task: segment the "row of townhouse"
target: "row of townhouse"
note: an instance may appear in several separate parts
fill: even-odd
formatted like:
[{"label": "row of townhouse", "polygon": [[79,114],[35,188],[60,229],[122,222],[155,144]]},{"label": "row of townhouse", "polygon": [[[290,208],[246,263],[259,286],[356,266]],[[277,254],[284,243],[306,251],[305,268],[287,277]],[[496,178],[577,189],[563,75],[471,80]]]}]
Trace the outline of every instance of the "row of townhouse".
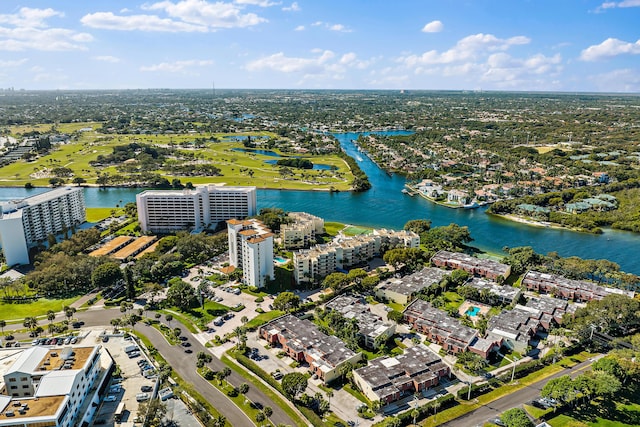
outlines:
[{"label": "row of townhouse", "polygon": [[450,376],[450,369],[441,359],[423,344],[421,344],[405,349],[403,354],[392,357],[385,356],[373,360],[366,366],[353,371],[353,381],[371,402],[379,401],[385,405],[438,385],[441,378]]},{"label": "row of townhouse", "polygon": [[523,291],[519,288],[507,285],[501,285],[495,282],[483,278],[473,277],[464,286],[469,286],[477,290],[482,294],[486,294],[489,300],[492,305],[509,305],[518,301]]},{"label": "row of townhouse", "polygon": [[530,291],[551,294],[560,298],[578,301],[590,301],[596,299],[601,299],[610,294],[621,294],[634,298],[635,292],[601,286],[592,282],[569,279],[558,275],[530,270],[523,276],[522,284]]},{"label": "row of townhouse", "polygon": [[353,365],[362,360],[362,353],[357,353],[347,348],[343,341],[334,336],[329,336],[320,331],[311,321],[300,319],[292,315],[285,315],[262,326],[258,329],[258,336],[266,340],[271,346],[280,347],[287,355],[297,362],[306,363],[310,372],[317,375],[325,384],[330,382],[341,376],[341,367],[348,363]]},{"label": "row of townhouse", "polygon": [[452,317],[443,311],[434,307],[428,302],[418,299],[407,306],[403,313],[403,320],[417,331],[427,336],[427,339],[442,346],[445,351],[454,355],[466,351],[470,351],[479,355],[486,359],[494,351],[498,351],[502,344],[501,340],[484,339],[480,337],[478,331],[462,324],[459,320]]},{"label": "row of townhouse", "polygon": [[393,231],[381,229],[383,230],[374,230],[373,234],[351,237],[342,236],[327,244],[317,245],[309,249],[297,251],[293,253],[294,278],[297,283],[318,281],[337,270],[351,267],[371,259],[380,252],[381,247],[402,246],[415,248],[419,247],[420,239],[416,233],[409,231]]},{"label": "row of townhouse", "polygon": [[431,263],[437,267],[453,269],[458,269],[466,271],[472,275],[484,277],[489,279],[496,280],[500,277],[505,280],[511,274],[511,266],[490,260],[477,258],[463,253],[452,252],[442,250],[435,254],[431,259]]},{"label": "row of townhouse", "polygon": [[560,324],[566,313],[574,313],[576,306],[560,299],[548,297],[530,298],[525,305],[516,305],[513,310],[506,310],[488,320],[487,338],[494,340],[502,340],[503,345],[518,352],[524,353],[534,338],[543,332],[548,332],[552,327]]},{"label": "row of townhouse", "polygon": [[371,349],[375,349],[380,345],[387,341],[395,332],[395,323],[386,321],[379,316],[371,312],[368,306],[362,297],[356,297],[348,295],[341,295],[331,300],[325,305],[325,309],[340,312],[346,319],[355,319],[358,324],[360,337],[365,347]]},{"label": "row of townhouse", "polygon": [[450,272],[443,269],[431,267],[426,267],[419,271],[401,278],[391,278],[384,281],[376,286],[376,296],[384,300],[389,300],[400,304],[405,305],[410,301],[422,290],[431,286],[439,284]]},{"label": "row of townhouse", "polygon": [[289,212],[288,217],[294,222],[289,224],[282,224],[280,228],[280,236],[281,242],[286,250],[297,249],[309,247],[313,243],[315,243],[316,237],[324,233],[324,219],[305,212]]}]

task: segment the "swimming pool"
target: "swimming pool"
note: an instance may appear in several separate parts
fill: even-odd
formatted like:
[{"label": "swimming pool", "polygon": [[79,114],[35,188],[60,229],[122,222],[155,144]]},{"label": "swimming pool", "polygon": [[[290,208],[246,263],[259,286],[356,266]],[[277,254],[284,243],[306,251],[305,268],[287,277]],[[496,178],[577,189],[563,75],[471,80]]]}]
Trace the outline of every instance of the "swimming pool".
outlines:
[{"label": "swimming pool", "polygon": [[280,257],[281,256],[276,256],[275,258],[274,256],[274,261],[275,261],[279,263],[284,263],[288,261],[288,259]]},{"label": "swimming pool", "polygon": [[471,317],[473,317],[477,316],[480,311],[480,308],[475,306],[470,306],[465,313],[467,315]]}]

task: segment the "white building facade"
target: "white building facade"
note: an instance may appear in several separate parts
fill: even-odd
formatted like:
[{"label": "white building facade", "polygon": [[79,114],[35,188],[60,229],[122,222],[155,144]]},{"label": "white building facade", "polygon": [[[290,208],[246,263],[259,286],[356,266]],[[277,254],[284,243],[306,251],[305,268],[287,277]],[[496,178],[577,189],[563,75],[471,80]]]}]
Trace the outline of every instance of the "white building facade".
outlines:
[{"label": "white building facade", "polygon": [[234,219],[227,221],[227,225],[229,248],[229,257],[230,265],[243,269],[243,282],[249,286],[254,286],[259,288],[265,286],[267,278],[271,280],[275,279],[274,269],[273,240],[274,234],[263,223],[258,220],[252,219],[242,221]]},{"label": "white building facade", "polygon": [[190,189],[178,190],[147,190],[136,195],[136,202],[140,227],[144,232],[163,233],[189,229],[200,230],[215,228],[219,223],[234,218],[245,218],[256,214],[256,187],[237,187],[209,184]]},{"label": "white building facade", "polygon": [[56,235],[79,225],[86,221],[86,216],[84,194],[81,188],[63,187],[18,201],[2,204],[2,216],[0,220],[0,238],[7,265],[22,264],[29,264],[29,249],[41,242],[46,242],[49,235]]}]

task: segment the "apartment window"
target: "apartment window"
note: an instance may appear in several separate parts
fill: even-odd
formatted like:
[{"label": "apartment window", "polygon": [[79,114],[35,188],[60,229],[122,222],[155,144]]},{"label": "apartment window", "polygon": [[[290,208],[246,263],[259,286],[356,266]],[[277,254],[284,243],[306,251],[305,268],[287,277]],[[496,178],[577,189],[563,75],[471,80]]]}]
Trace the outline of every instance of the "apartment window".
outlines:
[{"label": "apartment window", "polygon": [[16,382],[16,378],[9,378],[9,382]]},{"label": "apartment window", "polygon": [[19,388],[17,386],[13,385],[11,387],[12,390]]}]

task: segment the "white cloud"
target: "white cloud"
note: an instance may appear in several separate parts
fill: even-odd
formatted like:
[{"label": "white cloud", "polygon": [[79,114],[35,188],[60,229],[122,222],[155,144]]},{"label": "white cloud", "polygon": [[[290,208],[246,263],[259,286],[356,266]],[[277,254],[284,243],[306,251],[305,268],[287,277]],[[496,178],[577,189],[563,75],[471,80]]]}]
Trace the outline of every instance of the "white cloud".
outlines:
[{"label": "white cloud", "polygon": [[281,9],[284,11],[288,11],[297,12],[302,10],[297,2],[293,2],[290,6],[286,6]]},{"label": "white cloud", "polygon": [[423,27],[421,31],[427,33],[434,33],[441,32],[444,28],[444,26],[441,21],[437,20],[435,20],[428,23]]},{"label": "white cloud", "polygon": [[623,0],[625,1],[615,2],[606,2],[602,4],[599,8],[600,9],[623,8],[640,7],[640,0]]},{"label": "white cloud", "polygon": [[111,12],[98,12],[82,16],[81,21],[83,25],[93,28],[113,30],[128,31],[170,32],[207,32],[207,26],[189,24],[165,18],[161,18],[155,15],[141,15],[121,16],[115,15]]},{"label": "white cloud", "polygon": [[640,92],[640,76],[635,69],[617,69],[601,74],[590,76],[588,78],[599,91],[614,92],[636,93]]},{"label": "white cloud", "polygon": [[443,64],[471,60],[489,52],[500,51],[504,51],[515,45],[521,45],[530,43],[530,39],[524,36],[517,36],[506,39],[500,39],[490,34],[484,34],[483,33],[468,36],[462,39],[452,48],[446,51],[440,52],[433,50],[425,52],[420,55],[410,55],[399,58],[399,61],[410,67],[424,65]]},{"label": "white cloud", "polygon": [[331,51],[325,50],[320,52],[314,51],[320,55],[313,58],[287,57],[281,52],[256,60],[252,61],[247,64],[246,69],[250,71],[258,71],[266,69],[287,73],[302,72],[309,74],[320,74],[324,72],[329,64],[328,61],[336,55]]},{"label": "white cloud", "polygon": [[640,54],[640,40],[636,41],[635,43],[627,42],[614,38],[610,38],[597,45],[593,45],[583,50],[580,57],[584,61],[596,61],[613,57],[625,54]]},{"label": "white cloud", "polygon": [[94,56],[93,59],[99,61],[113,63],[117,63],[121,61],[120,58],[113,56],[105,55],[103,56]]},{"label": "white cloud", "polygon": [[282,3],[280,2],[271,2],[267,0],[235,0],[233,1],[237,4],[246,5],[251,5],[263,7],[269,7],[279,5]]},{"label": "white cloud", "polygon": [[304,25],[300,25],[298,26],[293,30],[296,31],[303,31],[305,30],[305,26]]},{"label": "white cloud", "polygon": [[0,67],[3,68],[13,67],[17,67],[24,64],[29,60],[25,58],[22,59],[18,60],[0,60]]},{"label": "white cloud", "polygon": [[147,72],[169,72],[173,73],[182,72],[187,72],[191,69],[197,67],[201,67],[210,65],[214,64],[212,60],[183,60],[185,61],[165,62],[148,66],[144,66],[140,67],[140,71]]},{"label": "white cloud", "polygon": [[235,4],[219,2],[213,3],[203,0],[183,0],[175,3],[168,1],[164,1],[145,6],[144,8],[148,10],[159,10],[163,11],[173,18],[176,18],[184,22],[192,24],[202,25],[212,29],[221,28],[232,28],[253,26],[268,21],[264,18],[260,17],[254,13],[242,13],[242,9]]},{"label": "white cloud", "polygon": [[341,24],[333,24],[321,21],[317,21],[313,23],[312,22],[311,26],[316,27],[322,27],[326,29],[331,31],[344,32],[350,32],[354,31]]},{"label": "white cloud", "polygon": [[[213,3],[203,0],[182,0],[177,2],[165,1],[142,5],[143,10],[162,13],[167,16],[161,16],[154,14],[142,14],[126,16],[115,14],[111,12],[98,12],[86,15],[80,20],[84,25],[95,28],[129,31],[168,32],[202,32],[213,31],[223,28],[242,28],[256,25],[268,21],[254,13],[243,13],[243,4],[239,4],[219,2]],[[270,5],[268,1],[256,0],[240,0],[239,3],[263,6]]]},{"label": "white cloud", "polygon": [[85,43],[91,42],[93,38],[90,34],[77,32],[73,30],[62,28],[50,28],[46,20],[55,17],[64,17],[63,13],[50,9],[39,9],[22,7],[16,14],[0,14],[0,50],[15,51],[30,50],[53,51],[82,50],[86,49]]}]

